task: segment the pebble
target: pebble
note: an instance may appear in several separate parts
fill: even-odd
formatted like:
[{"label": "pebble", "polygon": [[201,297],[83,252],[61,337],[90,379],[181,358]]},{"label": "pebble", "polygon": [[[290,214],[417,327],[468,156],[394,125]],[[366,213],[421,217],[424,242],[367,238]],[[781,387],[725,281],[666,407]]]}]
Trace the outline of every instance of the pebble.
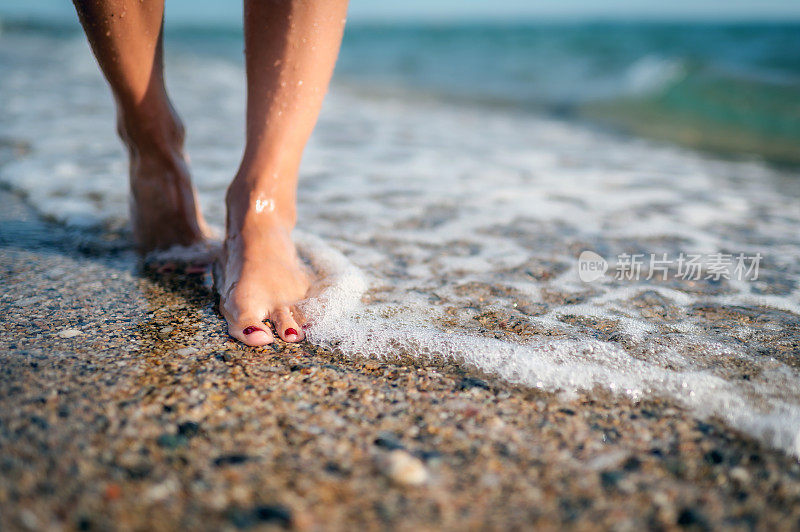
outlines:
[{"label": "pebble", "polygon": [[458,384],[457,388],[460,390],[467,390],[473,388],[478,388],[487,390],[491,388],[485,380],[473,377],[464,377]]},{"label": "pebble", "polygon": [[238,508],[233,508],[228,511],[229,518],[234,525],[238,528],[243,529],[251,528],[260,524],[265,525],[270,524],[280,526],[284,528],[291,527],[293,519],[291,510],[283,505],[275,504],[262,504],[248,509]]},{"label": "pebble", "polygon": [[679,526],[686,527],[695,527],[703,529],[709,529],[705,516],[695,508],[687,507],[682,510],[678,516],[676,522]]},{"label": "pebble", "polygon": [[750,482],[750,475],[747,470],[742,467],[734,467],[730,472],[730,477],[744,486]]},{"label": "pebble", "polygon": [[231,465],[238,465],[247,461],[251,458],[246,455],[234,453],[220,456],[215,458],[213,462],[215,466],[220,467]]},{"label": "pebble", "polygon": [[603,487],[607,489],[611,489],[616,488],[618,483],[622,480],[623,476],[622,472],[616,471],[604,471],[600,473],[600,480]]},{"label": "pebble", "polygon": [[176,351],[177,356],[186,356],[197,353],[198,351],[196,348],[192,347],[186,347]]},{"label": "pebble", "polygon": [[83,334],[82,331],[75,329],[64,329],[58,333],[58,336],[65,339],[72,338]]},{"label": "pebble", "polygon": [[391,450],[403,449],[403,445],[395,435],[391,433],[386,431],[382,431],[374,441],[375,445],[386,449]]},{"label": "pebble", "polygon": [[39,530],[41,526],[35,514],[31,510],[25,509],[20,512],[20,518],[23,525],[26,529],[33,530]]},{"label": "pebble", "polygon": [[429,478],[429,474],[425,466],[421,461],[404,450],[396,449],[389,453],[385,471],[386,474],[390,479],[398,484],[406,486],[420,486],[426,483]]},{"label": "pebble", "polygon": [[197,435],[200,431],[200,427],[198,423],[192,421],[188,421],[182,423],[178,425],[178,433],[179,435],[187,438],[191,438]]},{"label": "pebble", "polygon": [[169,433],[160,435],[155,442],[161,447],[167,449],[175,449],[181,446],[186,444],[188,439],[184,436],[179,434],[167,434]]},{"label": "pebble", "polygon": [[106,486],[103,495],[106,500],[111,501],[119,499],[123,494],[122,489],[119,484],[111,483]]},{"label": "pebble", "polygon": [[254,512],[257,519],[262,522],[271,522],[286,526],[290,526],[292,522],[292,513],[287,507],[280,505],[270,504],[268,505],[261,505],[256,507]]},{"label": "pebble", "polygon": [[169,479],[161,483],[156,484],[148,488],[144,494],[144,499],[149,502],[159,502],[168,499],[171,495],[177,491],[179,487],[176,481]]}]

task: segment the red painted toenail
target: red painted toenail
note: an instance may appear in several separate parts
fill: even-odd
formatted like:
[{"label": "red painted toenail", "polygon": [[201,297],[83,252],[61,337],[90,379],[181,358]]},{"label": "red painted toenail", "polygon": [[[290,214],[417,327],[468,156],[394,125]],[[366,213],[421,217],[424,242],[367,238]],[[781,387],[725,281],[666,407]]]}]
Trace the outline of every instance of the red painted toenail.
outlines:
[{"label": "red painted toenail", "polygon": [[249,335],[257,331],[265,332],[263,330],[263,329],[253,326],[249,326],[243,330],[244,335]]},{"label": "red painted toenail", "polygon": [[287,337],[291,335],[298,336],[298,335],[297,331],[293,328],[287,328],[285,331],[284,336],[288,336]]}]

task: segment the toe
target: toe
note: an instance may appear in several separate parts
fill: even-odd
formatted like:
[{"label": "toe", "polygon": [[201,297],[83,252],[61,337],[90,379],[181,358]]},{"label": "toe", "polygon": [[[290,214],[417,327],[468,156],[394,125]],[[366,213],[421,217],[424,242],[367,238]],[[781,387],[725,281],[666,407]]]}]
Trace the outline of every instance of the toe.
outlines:
[{"label": "toe", "polygon": [[228,323],[228,331],[231,336],[249,346],[261,346],[273,343],[274,337],[267,324],[256,315],[235,317],[227,315],[224,311],[223,313]]},{"label": "toe", "polygon": [[294,313],[289,307],[284,306],[277,309],[270,313],[270,318],[273,323],[278,336],[286,342],[298,342],[303,340],[305,335],[302,327],[302,323]]}]

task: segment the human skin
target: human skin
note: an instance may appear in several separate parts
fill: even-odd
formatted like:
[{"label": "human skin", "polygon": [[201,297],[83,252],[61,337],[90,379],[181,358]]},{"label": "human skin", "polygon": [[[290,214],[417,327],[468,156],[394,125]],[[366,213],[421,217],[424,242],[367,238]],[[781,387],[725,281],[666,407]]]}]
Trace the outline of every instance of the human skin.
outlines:
[{"label": "human skin", "polygon": [[128,150],[129,158],[131,216],[135,241],[142,253],[179,245],[186,246],[204,242],[209,233],[198,207],[183,150],[184,128],[168,97],[164,83],[162,28],[164,0],[149,0],[145,2],[118,0],[74,0],[78,14],[99,64],[113,92],[117,108],[117,130]]},{"label": "human skin", "polygon": [[[302,319],[295,306],[309,292],[310,278],[298,259],[290,234],[296,223],[297,177],[303,150],[317,120],[339,50],[347,9],[347,0],[245,0],[244,23],[247,84],[246,141],[241,164],[226,193],[226,237],[215,267],[215,281],[220,297],[220,310],[227,322],[230,335],[250,346],[270,344],[275,337],[264,321],[268,320],[282,340],[296,343],[304,338]],[[166,93],[163,75],[163,1],[74,0],[80,19],[102,70],[114,93],[118,112],[118,130],[129,151],[134,234],[141,252],[205,242],[209,234],[199,210],[182,150],[184,129]]]}]

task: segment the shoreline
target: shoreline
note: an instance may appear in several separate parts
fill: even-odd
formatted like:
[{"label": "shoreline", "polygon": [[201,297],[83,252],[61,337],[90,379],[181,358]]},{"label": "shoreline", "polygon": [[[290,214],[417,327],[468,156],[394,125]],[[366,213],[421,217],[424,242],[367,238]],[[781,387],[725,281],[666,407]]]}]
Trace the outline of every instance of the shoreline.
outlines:
[{"label": "shoreline", "polygon": [[6,529],[59,527],[232,529],[271,525],[299,528],[558,528],[792,528],[800,518],[800,465],[795,459],[759,444],[715,420],[701,421],[666,400],[633,402],[601,393],[583,393],[573,400],[504,383],[452,363],[429,365],[352,359],[305,343],[250,349],[228,340],[207,282],[178,275],[158,277],[140,271],[134,254],[118,234],[76,232],[41,220],[17,195],[0,189],[0,259],[4,332],[0,339],[3,373],[0,382],[0,441],[4,450],[0,472],[0,527]]},{"label": "shoreline", "polygon": [[[766,132],[737,123],[715,122],[700,114],[696,115],[682,108],[662,108],[656,105],[665,95],[645,93],[639,94],[622,92],[615,95],[561,101],[540,96],[528,99],[491,92],[462,92],[456,88],[408,84],[400,86],[390,78],[376,78],[373,83],[365,82],[365,72],[341,72],[342,65],[332,83],[358,95],[388,100],[399,98],[426,105],[430,104],[483,109],[490,113],[514,114],[559,121],[623,139],[634,139],[670,147],[692,151],[706,157],[736,162],[758,162],[778,171],[796,173],[800,168],[800,159],[795,148],[799,137],[783,135],[782,129]],[[238,45],[230,46],[240,30],[233,28],[217,28],[212,25],[185,26],[167,21],[167,46],[176,54],[191,55],[200,40],[198,36],[212,36],[225,52],[204,49],[203,53],[241,68]],[[34,21],[13,18],[6,21],[0,20],[0,37],[4,28],[11,37],[40,33],[59,39],[66,37],[83,38],[79,24],[62,20]],[[374,26],[369,23],[354,24],[353,32],[370,34],[391,29],[405,31],[412,29],[433,30],[437,25],[415,24]],[[594,22],[568,22],[563,25],[570,28],[596,25],[600,27],[629,27],[635,20],[610,20]],[[711,22],[663,21],[653,23],[655,27],[672,27],[700,28]],[[800,27],[800,21],[752,21],[746,26]],[[522,21],[516,24],[502,23],[499,27],[543,29],[549,27],[547,22]],[[715,27],[736,27],[736,21],[711,23]],[[472,23],[465,22],[452,25],[451,29],[474,27]],[[785,110],[790,114],[796,105]],[[783,117],[780,113],[769,118]]]}]

